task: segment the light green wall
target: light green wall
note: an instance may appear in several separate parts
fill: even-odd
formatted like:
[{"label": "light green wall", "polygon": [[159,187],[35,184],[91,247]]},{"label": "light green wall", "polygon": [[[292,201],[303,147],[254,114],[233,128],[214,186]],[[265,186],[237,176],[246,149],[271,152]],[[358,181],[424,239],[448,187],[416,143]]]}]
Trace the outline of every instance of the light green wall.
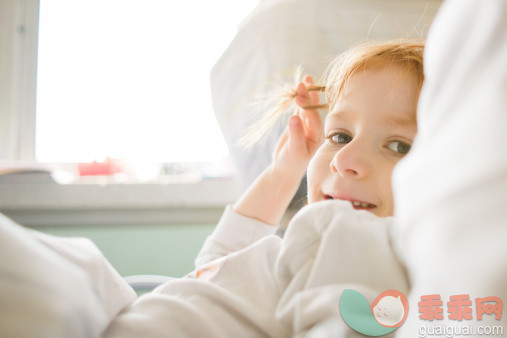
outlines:
[{"label": "light green wall", "polygon": [[35,230],[58,236],[76,236],[89,238],[101,249],[105,256],[122,276],[141,274],[153,274],[180,277],[193,270],[193,262],[205,239],[212,231],[215,225],[160,225],[138,226],[106,226],[38,227]]}]

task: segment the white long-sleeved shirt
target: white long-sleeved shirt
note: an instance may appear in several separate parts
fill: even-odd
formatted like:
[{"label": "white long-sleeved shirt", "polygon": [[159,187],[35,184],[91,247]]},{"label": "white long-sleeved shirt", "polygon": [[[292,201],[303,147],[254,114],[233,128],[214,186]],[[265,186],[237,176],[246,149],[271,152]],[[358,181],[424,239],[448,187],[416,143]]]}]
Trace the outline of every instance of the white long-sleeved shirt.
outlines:
[{"label": "white long-sleeved shirt", "polygon": [[214,260],[245,248],[260,239],[267,236],[275,234],[277,227],[252,218],[241,215],[234,211],[232,205],[227,205],[223,214],[212,234],[207,238],[195,260],[195,266],[196,268]]}]

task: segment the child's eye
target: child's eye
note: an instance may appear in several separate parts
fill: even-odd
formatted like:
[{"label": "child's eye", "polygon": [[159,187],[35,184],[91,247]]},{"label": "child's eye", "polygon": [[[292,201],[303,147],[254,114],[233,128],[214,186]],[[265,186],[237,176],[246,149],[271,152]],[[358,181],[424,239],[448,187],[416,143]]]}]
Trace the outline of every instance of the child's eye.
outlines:
[{"label": "child's eye", "polygon": [[345,144],[349,143],[352,139],[352,137],[344,133],[335,133],[327,137],[332,140],[332,142],[340,144]]},{"label": "child's eye", "polygon": [[387,148],[394,152],[404,155],[408,153],[411,147],[411,146],[403,142],[399,141],[390,141]]}]

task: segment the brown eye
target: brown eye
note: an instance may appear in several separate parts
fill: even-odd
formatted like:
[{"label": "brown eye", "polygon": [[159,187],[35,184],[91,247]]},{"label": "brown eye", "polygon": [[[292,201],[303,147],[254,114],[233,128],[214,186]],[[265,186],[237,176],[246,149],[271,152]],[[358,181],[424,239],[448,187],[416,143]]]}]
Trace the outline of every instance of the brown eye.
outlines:
[{"label": "brown eye", "polygon": [[332,141],[332,142],[340,144],[345,144],[349,143],[352,139],[352,137],[346,134],[342,133],[338,133],[331,135],[330,138]]},{"label": "brown eye", "polygon": [[393,142],[389,142],[388,147],[391,151],[404,155],[408,153],[411,147],[411,146],[403,142],[399,141],[391,141]]}]

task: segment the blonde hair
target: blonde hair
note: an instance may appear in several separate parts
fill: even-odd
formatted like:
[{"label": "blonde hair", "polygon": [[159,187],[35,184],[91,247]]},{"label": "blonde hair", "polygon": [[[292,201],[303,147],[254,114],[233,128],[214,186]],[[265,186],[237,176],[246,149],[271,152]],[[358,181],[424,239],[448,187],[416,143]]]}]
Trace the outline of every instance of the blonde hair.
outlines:
[{"label": "blonde hair", "polygon": [[[325,85],[317,85],[307,86],[308,91],[321,91],[325,93],[326,103],[313,106],[306,106],[305,109],[318,109],[325,108],[332,109],[339,99],[348,80],[357,72],[361,70],[365,71],[374,67],[394,64],[407,73],[415,75],[418,83],[418,93],[424,80],[423,65],[424,40],[416,40],[399,39],[381,42],[376,41],[364,42],[353,47],[336,57],[329,66],[326,72]],[[240,139],[239,144],[248,147],[259,141],[275,124],[279,119],[289,112],[294,115],[298,108],[295,104],[296,91],[294,87],[301,81],[301,67],[296,71],[295,85],[290,89],[285,89],[273,96],[273,108],[269,111],[250,127],[244,137]]]},{"label": "blonde hair", "polygon": [[350,77],[360,70],[367,70],[377,66],[393,64],[401,68],[405,73],[415,75],[418,83],[418,91],[420,91],[424,80],[423,65],[423,58],[424,42],[419,40],[394,40],[385,42],[371,42],[363,43],[354,47],[335,58],[329,66],[325,92],[326,100],[329,108],[333,107],[339,99],[343,89]]}]

